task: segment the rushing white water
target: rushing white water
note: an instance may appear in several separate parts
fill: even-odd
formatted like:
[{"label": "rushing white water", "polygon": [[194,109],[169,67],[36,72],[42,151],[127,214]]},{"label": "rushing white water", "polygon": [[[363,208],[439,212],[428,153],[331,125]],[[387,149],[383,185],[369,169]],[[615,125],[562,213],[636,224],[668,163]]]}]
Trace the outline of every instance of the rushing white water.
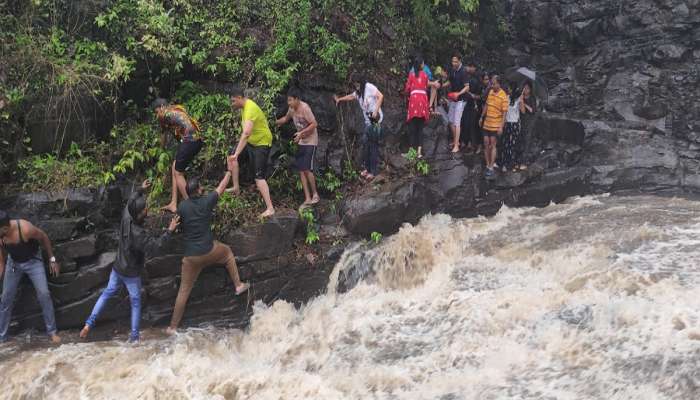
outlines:
[{"label": "rushing white water", "polygon": [[[444,215],[430,216],[388,238],[370,254],[374,266],[369,276],[348,292],[337,295],[333,277],[328,292],[299,310],[283,302],[257,306],[250,328],[245,332],[216,329],[191,330],[174,338],[145,339],[138,347],[115,342],[63,345],[58,348],[11,352],[0,368],[0,397],[15,399],[419,399],[700,399],[700,206],[699,202],[655,197],[598,197],[578,199],[541,209],[503,209],[493,218],[454,220]],[[354,265],[358,250],[345,256],[332,276]]]}]

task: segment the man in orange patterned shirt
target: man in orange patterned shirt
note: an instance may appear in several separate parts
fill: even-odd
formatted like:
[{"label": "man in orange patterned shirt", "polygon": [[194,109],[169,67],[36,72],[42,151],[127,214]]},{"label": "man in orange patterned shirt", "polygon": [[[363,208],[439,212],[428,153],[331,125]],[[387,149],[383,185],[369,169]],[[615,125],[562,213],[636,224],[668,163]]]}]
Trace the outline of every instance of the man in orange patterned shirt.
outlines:
[{"label": "man in orange patterned shirt", "polygon": [[200,130],[199,123],[189,115],[183,106],[179,105],[169,105],[165,99],[159,98],[154,101],[153,108],[161,127],[161,144],[164,148],[166,141],[166,132],[172,130],[176,139],[180,142],[175,159],[171,167],[172,175],[172,187],[171,202],[161,209],[175,213],[177,213],[178,191],[183,199],[187,199],[186,184],[184,173],[186,169],[202,148],[203,142],[199,134]]}]

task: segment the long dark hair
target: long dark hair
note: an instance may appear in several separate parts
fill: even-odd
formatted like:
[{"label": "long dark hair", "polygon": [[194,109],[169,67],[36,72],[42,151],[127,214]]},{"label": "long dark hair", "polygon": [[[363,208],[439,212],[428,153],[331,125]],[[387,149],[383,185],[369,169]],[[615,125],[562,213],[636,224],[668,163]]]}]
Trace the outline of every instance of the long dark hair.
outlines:
[{"label": "long dark hair", "polygon": [[519,98],[522,92],[515,83],[511,83],[509,86],[510,90],[510,104],[511,106],[515,105],[516,100]]},{"label": "long dark hair", "polygon": [[412,65],[413,71],[416,77],[418,77],[420,73],[421,70],[422,72],[422,66],[424,61],[423,58],[419,55],[415,55],[412,61]]},{"label": "long dark hair", "polygon": [[352,81],[354,85],[359,85],[359,88],[356,86],[357,94],[356,94],[359,99],[363,101],[364,99],[364,95],[366,86],[368,82],[367,78],[362,74],[357,73],[359,74],[354,75],[352,79]]}]

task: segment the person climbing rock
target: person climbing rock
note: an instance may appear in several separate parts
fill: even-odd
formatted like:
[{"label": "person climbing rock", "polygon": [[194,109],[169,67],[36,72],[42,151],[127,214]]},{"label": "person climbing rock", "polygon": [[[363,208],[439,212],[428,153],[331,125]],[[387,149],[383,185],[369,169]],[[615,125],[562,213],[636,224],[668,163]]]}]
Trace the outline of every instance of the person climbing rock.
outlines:
[{"label": "person climbing rock", "polygon": [[382,134],[382,130],[381,126],[384,116],[382,109],[382,105],[384,101],[384,96],[375,85],[369,82],[366,77],[358,74],[353,77],[352,84],[354,87],[354,92],[344,96],[333,96],[337,107],[341,102],[345,102],[357,100],[363,113],[365,127],[361,141],[364,168],[361,172],[361,176],[368,181],[372,181],[379,173],[379,150]]},{"label": "person climbing rock", "polygon": [[241,282],[234,255],[229,246],[214,240],[211,228],[211,223],[216,205],[229,183],[232,172],[228,171],[214,192],[205,195],[203,190],[197,178],[191,178],[187,184],[187,191],[190,198],[180,203],[178,207],[178,214],[181,220],[184,237],[184,256],[181,267],[181,281],[170,325],[167,329],[167,333],[171,334],[175,333],[185,311],[185,307],[193,287],[201,271],[208,266],[221,265],[225,266],[234,285],[235,295],[240,295],[248,290],[250,284]]},{"label": "person climbing rock", "polygon": [[[273,138],[265,114],[255,102],[245,96],[243,89],[239,88],[234,88],[230,96],[231,105],[235,109],[241,110],[241,120],[242,132],[238,144],[230,153],[227,159],[228,167],[232,174],[233,180],[233,186],[231,190],[234,194],[240,194],[239,176],[240,172],[240,162],[247,162],[253,165],[255,176],[255,182],[267,209],[259,217],[266,218],[273,216],[275,212],[271,198],[269,186],[267,182],[267,165]],[[244,157],[245,161],[240,158]]]},{"label": "person climbing rock", "polygon": [[291,89],[287,95],[288,111],[286,115],[276,121],[276,126],[281,126],[292,120],[297,131],[294,135],[294,141],[297,145],[296,160],[296,167],[299,171],[302,186],[305,198],[302,208],[319,203],[320,199],[317,189],[314,173],[316,152],[318,141],[317,121],[309,105],[305,102],[301,101],[299,91],[295,89]]},{"label": "person climbing rock", "polygon": [[199,135],[200,129],[198,122],[189,115],[183,106],[179,105],[169,105],[165,99],[159,98],[153,102],[152,107],[160,124],[161,130],[161,146],[165,147],[167,140],[167,131],[172,130],[175,138],[179,143],[175,159],[171,167],[172,185],[170,203],[162,208],[163,210],[175,213],[177,209],[178,197],[178,192],[183,199],[187,199],[187,194],[185,189],[186,181],[184,173],[194,159],[203,147],[203,141]]},{"label": "person climbing rock", "polygon": [[143,225],[148,214],[147,200],[144,192],[150,187],[150,181],[146,180],[137,191],[131,195],[122,213],[117,256],[112,269],[107,286],[97,301],[79,336],[85,340],[91,329],[95,327],[98,318],[106,305],[108,300],[117,294],[122,284],[126,287],[129,295],[131,311],[131,330],[129,338],[129,342],[137,342],[139,338],[141,311],[141,292],[142,284],[141,275],[144,269],[144,257],[147,249],[161,247],[163,243],[176,229],[179,223],[179,216],[174,215],[165,233],[158,238],[151,237]]},{"label": "person climbing rock", "polygon": [[41,309],[47,333],[51,341],[56,344],[60,343],[60,337],[58,336],[53,302],[49,291],[46,272],[40,248],[45,251],[49,259],[49,270],[52,276],[58,276],[60,272],[60,267],[53,252],[51,241],[45,232],[26,220],[22,219],[11,220],[6,212],[0,210],[0,275],[3,279],[3,289],[0,304],[0,342],[7,341],[12,312],[18,287],[23,276],[27,275],[34,286]]}]

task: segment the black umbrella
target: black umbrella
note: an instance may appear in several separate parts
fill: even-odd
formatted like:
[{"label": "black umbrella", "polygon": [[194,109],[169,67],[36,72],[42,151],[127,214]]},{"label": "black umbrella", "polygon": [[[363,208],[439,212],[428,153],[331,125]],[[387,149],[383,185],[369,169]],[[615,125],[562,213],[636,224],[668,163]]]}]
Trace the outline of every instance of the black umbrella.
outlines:
[{"label": "black umbrella", "polygon": [[508,80],[516,83],[521,86],[526,81],[531,81],[533,86],[533,93],[538,100],[542,103],[547,103],[548,97],[548,89],[544,80],[533,70],[523,67],[512,67],[507,70],[504,76]]}]

